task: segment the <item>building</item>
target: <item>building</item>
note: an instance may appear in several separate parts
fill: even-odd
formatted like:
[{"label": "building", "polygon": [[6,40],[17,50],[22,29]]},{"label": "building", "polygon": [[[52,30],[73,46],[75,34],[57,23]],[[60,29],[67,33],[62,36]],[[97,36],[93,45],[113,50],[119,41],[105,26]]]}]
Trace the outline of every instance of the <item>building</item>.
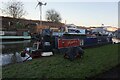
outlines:
[{"label": "building", "polygon": [[46,21],[42,21],[42,26],[39,25],[40,21],[38,20],[33,20],[23,19],[19,19],[8,17],[0,16],[0,21],[2,24],[0,27],[2,27],[1,30],[6,31],[17,31],[25,29],[23,30],[27,29],[26,30],[31,33],[36,33],[41,31],[41,29],[48,28],[54,28],[58,29],[63,26],[65,25],[62,23],[58,23]]}]

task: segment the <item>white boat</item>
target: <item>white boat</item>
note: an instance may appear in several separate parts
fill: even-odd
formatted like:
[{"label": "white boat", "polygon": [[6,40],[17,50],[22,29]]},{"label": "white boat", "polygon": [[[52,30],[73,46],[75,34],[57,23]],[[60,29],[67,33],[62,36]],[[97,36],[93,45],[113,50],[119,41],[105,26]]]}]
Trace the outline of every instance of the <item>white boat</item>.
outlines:
[{"label": "white boat", "polygon": [[67,34],[86,34],[86,30],[84,29],[76,28],[78,27],[73,24],[69,24],[65,26],[65,32],[67,32]]},{"label": "white boat", "polygon": [[20,39],[28,40],[26,39],[31,39],[31,36],[27,33],[29,32],[23,32],[23,34],[21,35],[17,35],[18,32],[16,31],[0,31],[0,39],[4,40],[8,40],[15,39],[13,40],[17,39],[21,40]]},{"label": "white boat", "polygon": [[31,36],[0,36],[0,39],[5,40],[18,39],[22,39],[26,40],[31,39]]},{"label": "white boat", "polygon": [[113,44],[118,43],[120,43],[120,39],[116,38],[112,38],[112,40]]}]

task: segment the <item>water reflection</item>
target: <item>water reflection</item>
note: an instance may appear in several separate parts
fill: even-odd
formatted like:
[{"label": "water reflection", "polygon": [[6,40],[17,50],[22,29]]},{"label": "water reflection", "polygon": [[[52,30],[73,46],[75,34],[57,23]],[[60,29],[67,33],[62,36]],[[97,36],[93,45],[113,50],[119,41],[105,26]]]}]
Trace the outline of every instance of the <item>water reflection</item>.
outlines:
[{"label": "water reflection", "polygon": [[0,49],[2,49],[2,54],[0,55],[2,60],[2,62],[0,59],[0,66],[3,65],[1,66],[12,63],[21,62],[23,61],[23,59],[20,55],[20,52],[26,47],[31,47],[33,43],[34,42],[30,40],[26,40],[24,41],[4,41],[0,43]]},{"label": "water reflection", "polygon": [[26,47],[28,47],[32,46],[32,41],[28,40],[24,40],[26,41],[7,41],[9,42],[5,41],[1,43],[0,44],[2,44],[2,54],[6,54],[18,52],[22,50]]}]

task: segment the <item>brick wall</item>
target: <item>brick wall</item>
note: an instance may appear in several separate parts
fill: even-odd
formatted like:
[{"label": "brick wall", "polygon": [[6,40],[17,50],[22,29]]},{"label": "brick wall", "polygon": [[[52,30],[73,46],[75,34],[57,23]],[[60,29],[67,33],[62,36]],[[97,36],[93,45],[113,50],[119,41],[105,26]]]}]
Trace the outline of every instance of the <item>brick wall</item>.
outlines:
[{"label": "brick wall", "polygon": [[20,19],[15,19],[14,17],[14,19],[10,17],[6,17],[0,16],[1,19],[2,17],[1,21],[2,19],[2,28],[7,30],[11,30],[11,31],[19,29],[16,27],[16,23],[19,22],[21,25],[22,23],[23,28],[22,26],[22,29],[28,29],[31,33],[35,32],[39,32],[41,29],[46,28],[53,28],[51,27],[56,28],[58,28],[63,26],[65,24],[61,23],[58,23],[46,21],[42,21],[42,26],[36,25],[40,23],[40,21],[38,20],[34,20]]}]

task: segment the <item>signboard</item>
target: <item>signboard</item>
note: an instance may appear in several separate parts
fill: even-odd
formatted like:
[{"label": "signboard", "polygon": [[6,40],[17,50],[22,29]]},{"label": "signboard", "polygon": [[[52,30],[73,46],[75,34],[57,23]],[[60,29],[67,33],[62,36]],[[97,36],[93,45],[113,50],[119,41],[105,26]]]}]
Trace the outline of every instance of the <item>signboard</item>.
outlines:
[{"label": "signboard", "polygon": [[80,46],[80,44],[81,44],[79,39],[58,39],[58,46],[59,50],[61,48],[73,47]]}]

